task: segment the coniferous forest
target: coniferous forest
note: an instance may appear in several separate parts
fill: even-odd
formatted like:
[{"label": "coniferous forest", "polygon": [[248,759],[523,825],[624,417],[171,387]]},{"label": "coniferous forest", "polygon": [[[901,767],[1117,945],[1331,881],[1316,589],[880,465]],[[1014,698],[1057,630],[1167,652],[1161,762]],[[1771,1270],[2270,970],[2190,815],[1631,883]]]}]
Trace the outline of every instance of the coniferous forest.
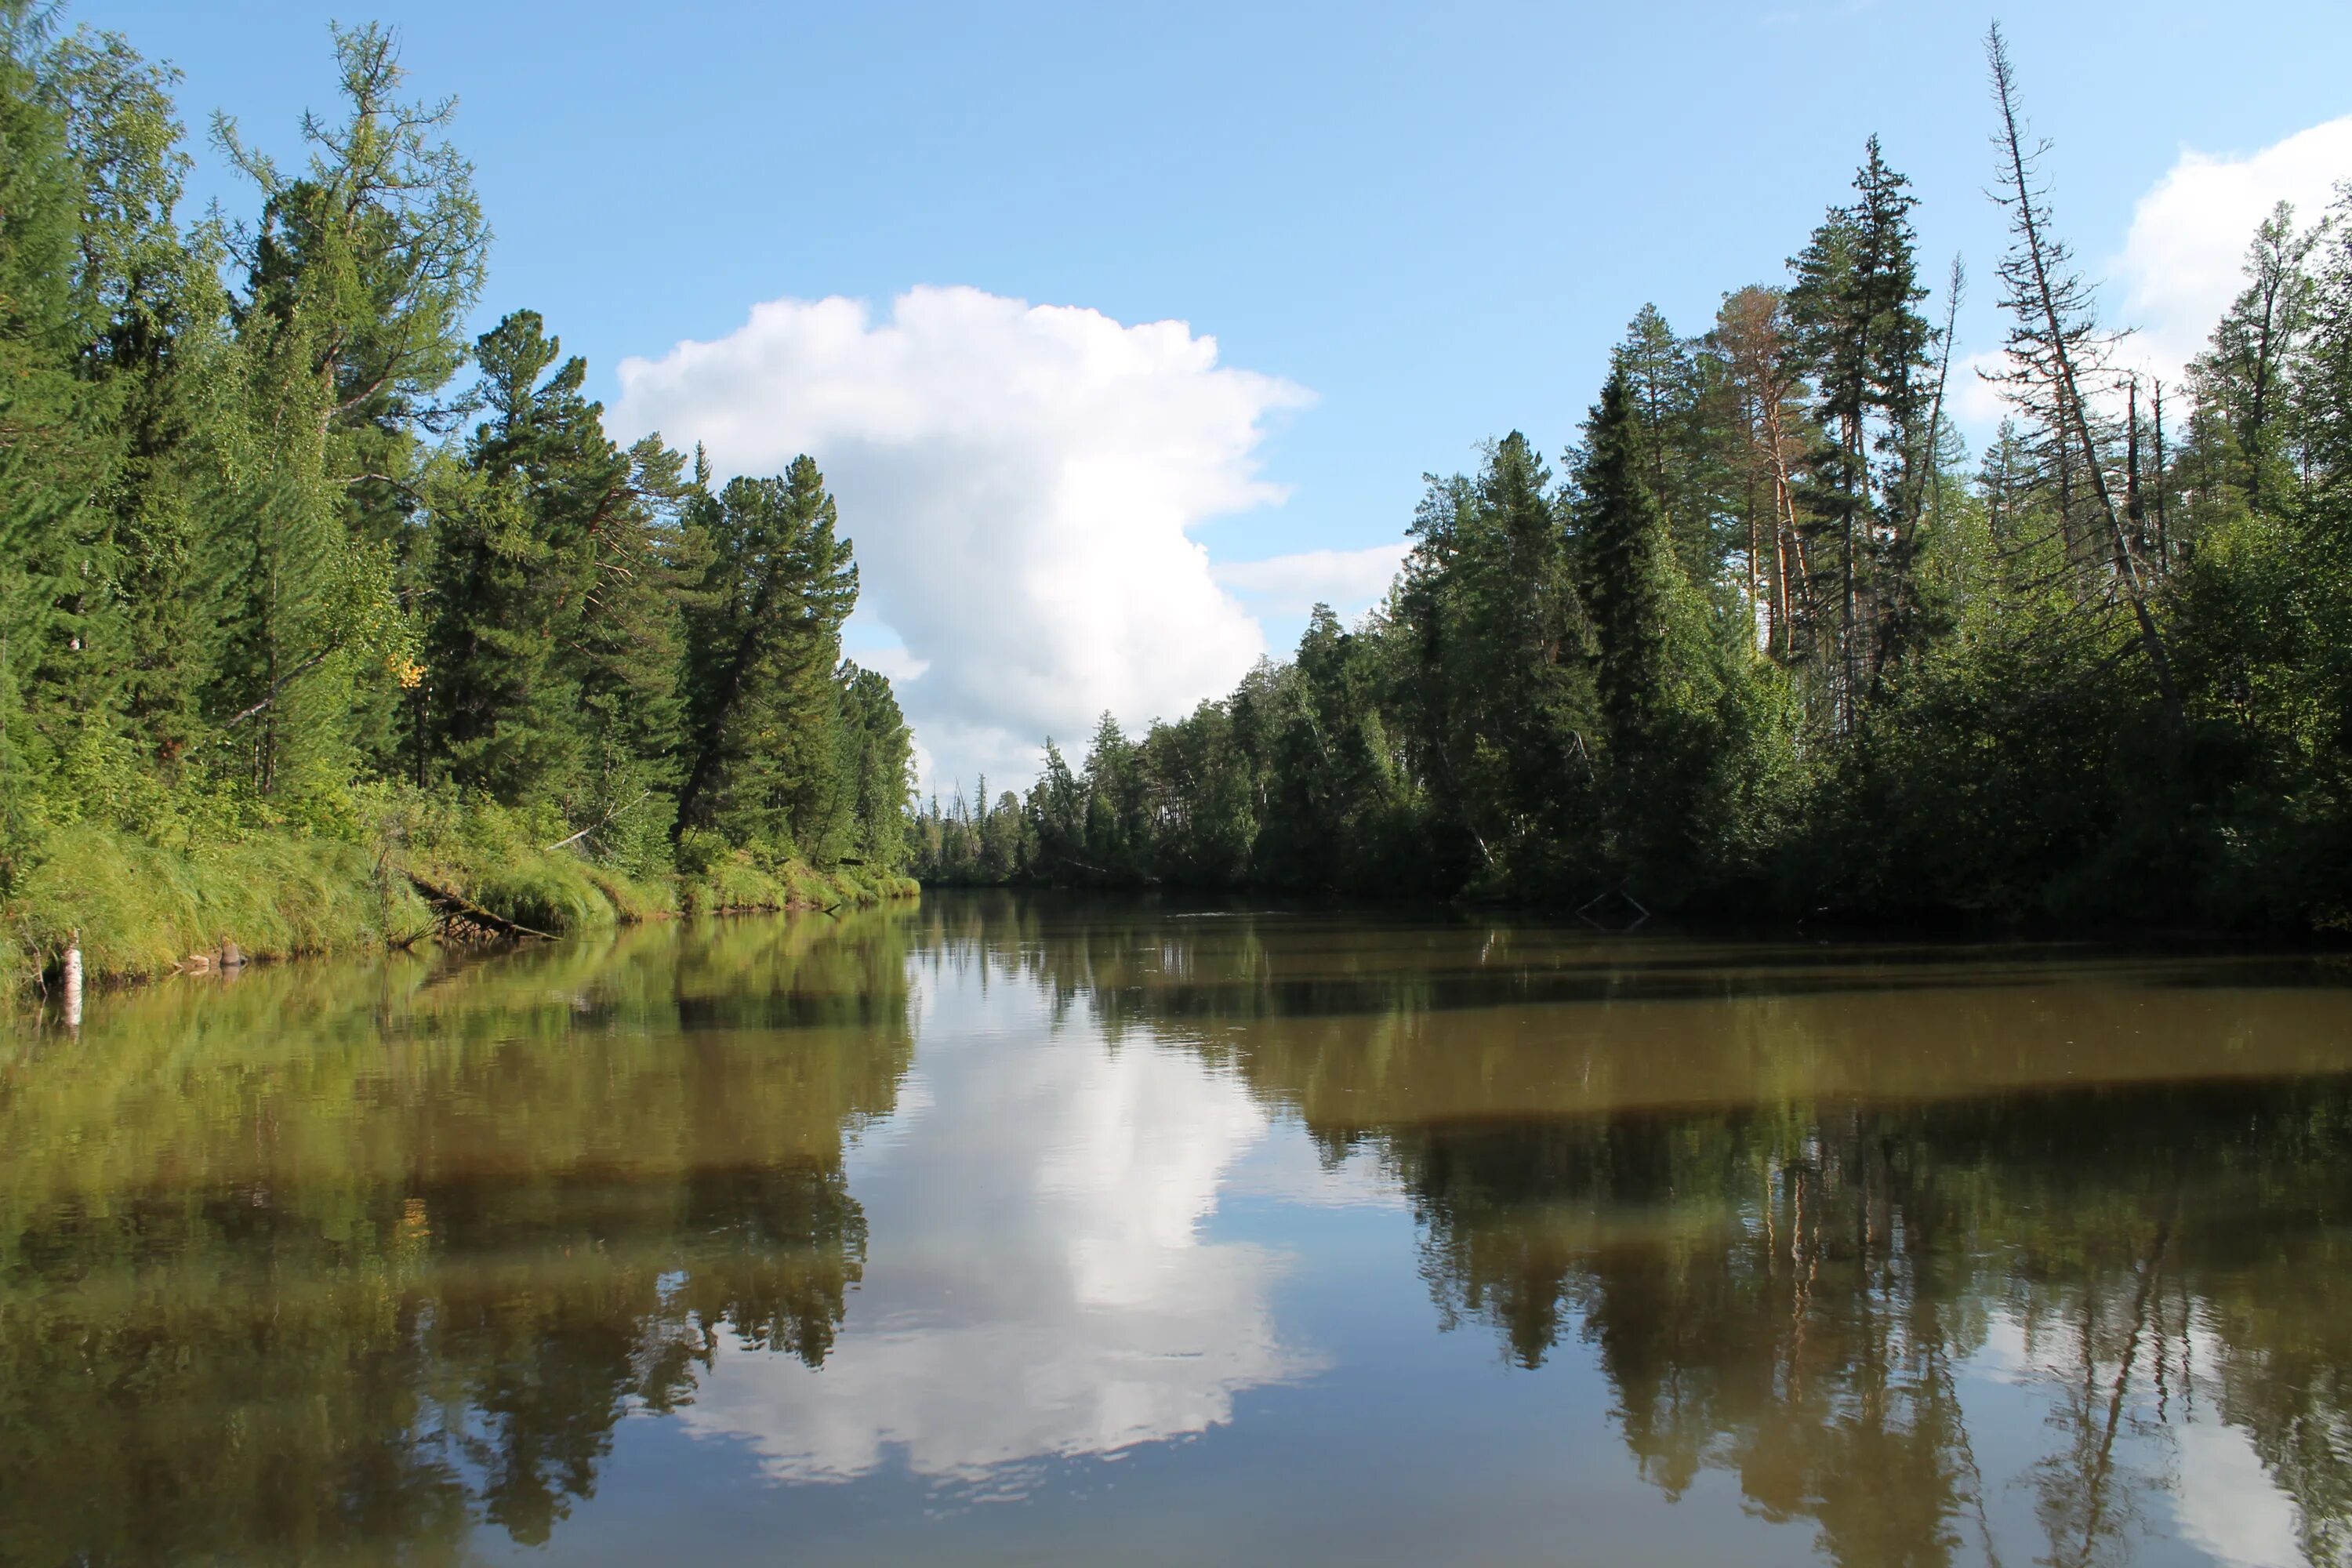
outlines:
[{"label": "coniferous forest", "polygon": [[242,210],[184,211],[193,156],[169,66],[24,0],[0,4],[0,967],[21,978],[82,931],[100,972],[150,973],[231,933],[261,952],[402,940],[429,920],[412,873],[547,931],[660,911],[869,899],[926,881],[1268,889],[1357,896],[1509,899],[1602,914],[2342,929],[2352,901],[2352,185],[2323,214],[2280,209],[2247,238],[2244,286],[2183,380],[2138,373],[2064,239],[2061,160],[2033,136],[2006,45],[1989,37],[1991,181],[2011,242],[1986,281],[2007,313],[2006,422],[1984,451],[1967,447],[1951,412],[1969,363],[1952,330],[1969,276],[1917,254],[1915,190],[1877,142],[1776,280],[1733,289],[1695,337],[1646,306],[1633,318],[1572,446],[1550,455],[1516,430],[1491,443],[1477,473],[1427,477],[1402,574],[1357,626],[1318,608],[1291,660],[1261,664],[1228,696],[1131,738],[1109,714],[1075,763],[1050,741],[1027,794],[909,802],[910,737],[887,680],[843,658],[839,632],[858,592],[851,542],[814,462],[719,485],[698,450],[614,442],[552,324],[520,308],[475,336],[491,237],[446,104],[415,99],[386,31],[337,32],[341,103],[304,121],[295,162],[217,115],[207,143],[244,181]]},{"label": "coniferous forest", "polygon": [[99,972],[149,972],[229,935],[251,951],[297,951],[410,934],[431,918],[388,865],[421,868],[531,928],[558,930],[674,907],[763,906],[876,896],[902,887],[909,737],[887,679],[844,660],[837,632],[858,591],[852,549],[814,463],[715,487],[705,463],[654,438],[616,446],[551,323],[519,308],[471,338],[491,236],[444,104],[412,100],[391,35],[373,26],[334,35],[343,101],[302,123],[300,161],[281,163],[237,124],[215,118],[210,143],[245,180],[245,211],[183,212],[191,151],[172,98],[175,74],[114,34],[62,28],[49,7],[0,0],[0,895],[2,971],[48,961],[78,928]]},{"label": "coniferous forest", "polygon": [[[1476,474],[1428,477],[1403,569],[1383,603],[1352,628],[1319,606],[1289,662],[1262,662],[1229,696],[1132,738],[1107,714],[1076,765],[1052,745],[1028,794],[923,802],[913,833],[919,875],[939,881],[1268,888],[1532,900],[1621,924],[1645,910],[1715,917],[2340,930],[2352,921],[2352,181],[2326,214],[2279,209],[2246,239],[2243,287],[2180,382],[2138,374],[2064,238],[2061,157],[2032,134],[2017,68],[1998,30],[1987,37],[1991,196],[2005,209],[2011,243],[1986,283],[1916,254],[1914,188],[1873,138],[1846,194],[1797,243],[1785,277],[1729,290],[1704,331],[1685,336],[1651,307],[1634,315],[1574,444],[1554,460],[1517,430],[1492,442]],[[2005,423],[1985,451],[1966,450],[1951,417],[1965,364],[1952,330],[1963,289],[1991,288],[2006,314]]]}]

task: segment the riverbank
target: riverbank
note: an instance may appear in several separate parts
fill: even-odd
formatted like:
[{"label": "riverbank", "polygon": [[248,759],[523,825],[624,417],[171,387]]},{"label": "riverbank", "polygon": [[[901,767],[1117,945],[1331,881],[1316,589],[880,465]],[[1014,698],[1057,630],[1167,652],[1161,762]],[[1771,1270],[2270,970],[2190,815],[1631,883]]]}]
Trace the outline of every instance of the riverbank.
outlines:
[{"label": "riverbank", "polygon": [[633,877],[587,859],[567,846],[541,846],[513,814],[469,809],[430,814],[412,809],[385,816],[350,837],[275,827],[218,837],[180,836],[177,842],[85,825],[46,835],[41,856],[0,908],[0,996],[36,986],[77,942],[91,984],[122,984],[220,964],[404,946],[433,939],[438,918],[417,882],[449,891],[519,926],[556,936],[684,914],[835,908],[919,895],[912,879],[848,865],[828,868],[735,849],[671,876]]}]

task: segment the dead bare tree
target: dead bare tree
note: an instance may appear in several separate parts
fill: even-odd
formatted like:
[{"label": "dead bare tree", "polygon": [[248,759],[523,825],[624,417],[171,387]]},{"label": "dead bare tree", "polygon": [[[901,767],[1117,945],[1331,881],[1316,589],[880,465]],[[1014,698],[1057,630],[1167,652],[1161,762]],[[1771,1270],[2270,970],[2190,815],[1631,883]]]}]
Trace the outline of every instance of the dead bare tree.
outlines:
[{"label": "dead bare tree", "polygon": [[2070,251],[2052,232],[2046,185],[2037,182],[2036,167],[2051,146],[2045,140],[2028,146],[2021,121],[2014,70],[1998,23],[1986,35],[1986,51],[2001,126],[1993,138],[2001,159],[1994,199],[2009,212],[2013,245],[2000,267],[2005,306],[2014,317],[2007,345],[2014,368],[2006,375],[2020,404],[2050,426],[2060,443],[2074,447],[2082,463],[2116,586],[2130,607],[2137,638],[2168,716],[2177,727],[2186,721],[2165,640],[2152,608],[2153,576],[2137,547],[2106,477],[2084,388],[2105,371],[2100,359],[2109,341],[2100,333],[2089,287],[2072,268]]}]

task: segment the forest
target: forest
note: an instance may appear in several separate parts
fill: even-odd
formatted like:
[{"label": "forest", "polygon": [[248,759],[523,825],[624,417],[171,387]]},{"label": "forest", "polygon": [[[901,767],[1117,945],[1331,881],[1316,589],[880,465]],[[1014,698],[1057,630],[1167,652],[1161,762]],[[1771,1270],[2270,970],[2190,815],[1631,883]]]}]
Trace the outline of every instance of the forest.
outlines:
[{"label": "forest", "polygon": [[0,0],[0,984],[49,962],[77,928],[97,973],[152,972],[229,937],[257,954],[398,939],[429,917],[389,865],[460,884],[505,916],[556,931],[670,908],[772,907],[904,892],[909,735],[887,680],[843,658],[838,631],[858,592],[853,548],[814,462],[718,485],[700,452],[614,442],[550,323],[520,308],[474,337],[491,234],[451,129],[454,104],[410,100],[394,37],[376,26],[334,32],[341,105],[301,122],[301,161],[283,163],[232,121],[215,116],[209,142],[248,194],[243,213],[182,214],[192,155],[172,97],[177,77],[113,33],[62,27],[52,7]]},{"label": "forest", "polygon": [[1616,347],[1581,432],[1555,465],[1519,431],[1492,442],[1476,474],[1428,477],[1404,566],[1384,602],[1351,628],[1319,606],[1288,662],[1263,662],[1228,696],[1132,737],[1108,713],[1076,765],[1053,743],[1028,793],[923,802],[912,831],[919,875],[937,882],[1225,888],[1525,900],[1622,925],[1652,912],[1708,918],[2341,931],[2352,911],[2352,182],[2325,214],[2278,209],[2248,238],[2242,289],[2179,383],[2138,374],[2063,236],[2053,151],[2032,132],[2016,67],[1997,28],[1985,40],[1994,156],[1986,173],[2011,237],[1991,280],[2010,324],[2000,374],[2008,416],[1983,452],[1968,452],[1951,416],[1960,375],[1952,325],[1969,275],[1917,255],[1915,190],[1873,137],[1850,189],[1800,243],[1784,278],[1734,289],[1696,337],[1644,307]]},{"label": "forest", "polygon": [[0,984],[36,975],[79,936],[97,973],[155,973],[231,938],[257,954],[403,941],[431,921],[408,877],[423,874],[530,927],[559,931],[662,911],[867,900],[928,882],[1288,890],[1301,895],[1511,900],[1591,916],[2342,931],[2352,908],[2352,184],[2321,214],[2279,208],[2248,238],[2243,287],[2183,379],[2138,373],[2063,237],[2052,149],[2033,136],[2007,45],[1988,35],[1992,188],[2012,235],[1990,282],[2008,315],[2004,425],[1973,453],[1954,423],[1962,264],[1933,270],[1917,252],[1915,190],[1877,142],[1777,279],[1734,289],[1695,337],[1647,307],[1634,316],[1574,443],[1552,458],[1517,430],[1491,443],[1477,473],[1430,477],[1388,598],[1352,627],[1319,606],[1288,661],[1262,663],[1229,695],[1130,735],[1108,714],[1075,761],[1050,739],[1026,794],[912,799],[909,731],[887,679],[844,658],[839,632],[859,590],[853,546],[815,463],[719,483],[699,448],[614,441],[551,325],[526,308],[479,324],[491,235],[446,102],[413,99],[389,32],[336,30],[340,106],[302,120],[298,163],[216,114],[206,143],[242,180],[243,209],[183,212],[193,157],[170,67],[27,0],[0,0]]}]

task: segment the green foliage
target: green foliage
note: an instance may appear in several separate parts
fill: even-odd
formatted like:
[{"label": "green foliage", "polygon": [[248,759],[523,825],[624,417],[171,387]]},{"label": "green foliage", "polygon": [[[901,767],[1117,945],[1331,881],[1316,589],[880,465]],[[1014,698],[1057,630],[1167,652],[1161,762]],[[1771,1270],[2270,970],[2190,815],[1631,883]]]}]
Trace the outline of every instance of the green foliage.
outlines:
[{"label": "green foliage", "polygon": [[552,804],[593,825],[596,850],[641,875],[656,868],[673,816],[681,731],[682,589],[698,546],[679,531],[676,510],[687,494],[677,457],[652,440],[625,451],[604,435],[600,406],[580,396],[585,364],[566,359],[535,311],[517,311],[478,342],[482,398],[492,416],[473,432],[466,464],[440,477],[425,574],[432,614],[411,707],[415,771],[487,792],[509,805]]},{"label": "green foliage", "polygon": [[368,840],[388,863],[463,893],[483,906],[531,929],[560,935],[667,914],[676,907],[666,883],[636,879],[557,840],[565,820],[554,810],[511,808],[484,795],[446,789],[427,795],[402,787],[380,787],[369,793],[363,813]]}]

